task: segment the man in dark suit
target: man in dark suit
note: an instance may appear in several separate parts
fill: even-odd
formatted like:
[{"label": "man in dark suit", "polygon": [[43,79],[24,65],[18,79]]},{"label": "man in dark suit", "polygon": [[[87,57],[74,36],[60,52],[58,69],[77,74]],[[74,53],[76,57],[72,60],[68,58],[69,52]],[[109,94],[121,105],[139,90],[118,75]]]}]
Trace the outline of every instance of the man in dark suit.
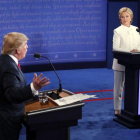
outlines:
[{"label": "man in dark suit", "polygon": [[28,39],[24,34],[15,32],[14,32],[7,34],[4,38],[3,44],[1,52],[2,53],[0,57],[0,140],[17,140],[19,139],[19,135],[21,128],[21,121],[24,114],[24,108],[25,110],[24,102],[32,98],[36,95],[38,94],[38,90],[45,86],[49,84],[51,82],[46,77],[42,78],[42,74],[41,73],[38,77],[37,74],[34,74],[33,82],[30,84],[26,86],[26,80],[23,73],[22,72],[18,65],[18,61],[19,61],[25,57],[27,50],[28,46],[27,43]]}]

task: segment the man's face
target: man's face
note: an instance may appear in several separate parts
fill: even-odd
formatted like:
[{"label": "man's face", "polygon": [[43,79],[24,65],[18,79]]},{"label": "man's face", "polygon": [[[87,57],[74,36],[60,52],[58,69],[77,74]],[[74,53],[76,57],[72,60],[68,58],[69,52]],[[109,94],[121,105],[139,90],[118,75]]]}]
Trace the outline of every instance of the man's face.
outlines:
[{"label": "man's face", "polygon": [[19,60],[23,59],[26,55],[28,46],[27,43],[27,41],[25,41],[18,50]]}]

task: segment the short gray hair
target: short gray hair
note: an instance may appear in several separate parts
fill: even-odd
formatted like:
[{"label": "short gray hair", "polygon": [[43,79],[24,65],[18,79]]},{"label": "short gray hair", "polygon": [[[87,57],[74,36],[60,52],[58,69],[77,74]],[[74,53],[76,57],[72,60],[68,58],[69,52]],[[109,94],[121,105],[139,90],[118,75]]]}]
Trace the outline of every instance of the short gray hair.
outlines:
[{"label": "short gray hair", "polygon": [[13,54],[16,49],[20,48],[20,47],[22,44],[23,43],[28,40],[28,37],[25,35],[21,33],[16,32],[12,32],[7,34],[6,34],[4,38],[3,45],[1,51],[2,54]]}]

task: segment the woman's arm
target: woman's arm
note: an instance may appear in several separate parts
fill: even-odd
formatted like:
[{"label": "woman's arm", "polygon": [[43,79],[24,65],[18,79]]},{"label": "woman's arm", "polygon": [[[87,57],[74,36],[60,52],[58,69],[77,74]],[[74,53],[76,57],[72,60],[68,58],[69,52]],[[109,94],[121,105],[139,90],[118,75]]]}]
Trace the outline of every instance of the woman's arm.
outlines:
[{"label": "woman's arm", "polygon": [[124,50],[120,47],[120,35],[116,32],[118,31],[114,30],[113,41],[113,50],[122,51]]}]

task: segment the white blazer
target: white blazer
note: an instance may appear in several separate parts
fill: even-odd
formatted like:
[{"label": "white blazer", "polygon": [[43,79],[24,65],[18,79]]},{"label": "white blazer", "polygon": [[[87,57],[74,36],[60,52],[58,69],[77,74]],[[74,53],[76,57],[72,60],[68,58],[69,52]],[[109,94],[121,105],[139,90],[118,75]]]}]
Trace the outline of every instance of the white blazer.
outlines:
[{"label": "white blazer", "polygon": [[[134,49],[136,49],[140,51],[140,36],[139,32],[136,31],[137,27],[132,25],[129,26],[131,27],[129,27],[122,25],[117,28],[115,30],[114,28],[113,44],[113,50],[122,51],[129,52]],[[115,70],[121,71],[125,71],[125,66],[118,64],[118,60],[114,58],[113,63],[112,69]]]}]

